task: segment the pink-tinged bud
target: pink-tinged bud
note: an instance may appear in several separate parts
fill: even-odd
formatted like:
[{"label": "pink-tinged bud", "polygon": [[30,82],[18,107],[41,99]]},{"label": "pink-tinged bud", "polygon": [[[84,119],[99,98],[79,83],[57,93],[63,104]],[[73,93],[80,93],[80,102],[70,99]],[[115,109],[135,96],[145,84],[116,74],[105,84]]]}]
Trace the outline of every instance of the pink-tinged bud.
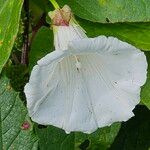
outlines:
[{"label": "pink-tinged bud", "polygon": [[26,121],[22,124],[21,129],[26,130],[28,130],[30,127],[30,123],[27,121]]}]

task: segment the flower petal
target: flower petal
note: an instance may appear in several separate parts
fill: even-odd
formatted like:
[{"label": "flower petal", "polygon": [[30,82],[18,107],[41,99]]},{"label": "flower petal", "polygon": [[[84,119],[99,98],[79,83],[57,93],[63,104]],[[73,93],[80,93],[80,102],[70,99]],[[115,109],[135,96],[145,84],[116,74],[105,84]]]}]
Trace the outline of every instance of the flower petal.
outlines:
[{"label": "flower petal", "polygon": [[[25,92],[27,99],[29,114],[34,121],[44,125],[50,124],[62,128],[67,132],[76,131],[81,131],[86,133],[90,133],[94,131],[99,127],[107,126],[117,121],[125,121],[134,115],[132,111],[139,102],[140,98],[140,87],[146,82],[146,73],[147,65],[144,53],[132,46],[113,37],[107,38],[102,36],[92,39],[86,39],[70,42],[69,47],[71,49],[64,51],[58,51],[49,54],[39,61],[37,66],[33,69],[29,83],[25,86]],[[77,69],[75,56],[81,64],[81,67]]]},{"label": "flower petal", "polygon": [[85,53],[86,51],[90,53],[93,52],[98,52],[103,54],[108,53],[115,53],[113,54],[120,52],[118,53],[123,52],[121,53],[126,52],[131,52],[129,53],[133,52],[135,53],[142,52],[133,46],[125,42],[121,41],[116,38],[112,37],[108,37],[108,38],[105,36],[98,36],[100,37],[92,38],[86,38],[82,39],[74,40],[70,42],[69,41],[68,48],[68,49],[73,51]]},{"label": "flower petal", "polygon": [[[121,41],[116,38],[112,37],[98,36],[100,37],[92,38],[87,38],[79,40],[75,40],[69,43],[70,54],[71,53],[78,54],[95,53],[93,52],[98,53],[101,55],[103,55],[103,59],[105,56],[105,63],[108,64],[109,62],[110,69],[114,70],[114,68],[122,73],[123,77],[124,72],[121,70],[125,70],[125,65],[126,67],[130,67],[129,63],[133,63],[133,65],[129,70],[132,68],[132,70],[133,68],[135,73],[134,76],[134,82],[135,82],[141,86],[145,83],[146,79],[147,62],[143,51],[142,53],[140,50],[133,46],[125,42]],[[119,65],[119,61],[122,61],[123,66]],[[111,65],[113,65],[114,64],[113,68]],[[130,61],[132,62],[127,62]]]},{"label": "flower petal", "polygon": [[73,24],[74,25],[64,26],[55,27],[56,29],[54,31],[54,41],[55,49],[58,50],[67,50],[68,48],[68,42],[76,39],[80,39],[87,38],[87,37],[83,30],[80,26]]},{"label": "flower petal", "polygon": [[[35,111],[42,100],[48,91],[48,87],[46,86],[53,78],[53,77],[55,74],[56,67],[58,62],[62,59],[64,55],[63,51],[55,51],[47,55],[40,60],[39,60],[37,65],[33,68],[30,78],[29,83],[26,84],[24,91],[26,95],[27,99],[27,106],[29,109],[29,113],[30,115]],[[55,86],[55,82],[56,83],[53,79],[54,83],[52,86]]]}]

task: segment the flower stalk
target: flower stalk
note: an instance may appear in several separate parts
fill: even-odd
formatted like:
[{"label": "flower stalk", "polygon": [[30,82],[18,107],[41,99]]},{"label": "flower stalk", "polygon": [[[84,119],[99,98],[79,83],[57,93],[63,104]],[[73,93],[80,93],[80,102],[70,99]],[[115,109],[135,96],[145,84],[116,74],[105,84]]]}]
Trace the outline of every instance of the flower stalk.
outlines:
[{"label": "flower stalk", "polygon": [[55,9],[59,9],[60,8],[58,4],[55,0],[50,0],[50,1],[54,7]]}]

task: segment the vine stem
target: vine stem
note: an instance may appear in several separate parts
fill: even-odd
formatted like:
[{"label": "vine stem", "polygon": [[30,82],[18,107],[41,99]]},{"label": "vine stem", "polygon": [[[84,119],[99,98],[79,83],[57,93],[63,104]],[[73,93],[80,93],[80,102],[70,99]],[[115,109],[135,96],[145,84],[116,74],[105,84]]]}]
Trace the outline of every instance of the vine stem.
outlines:
[{"label": "vine stem", "polygon": [[28,65],[28,59],[29,45],[29,0],[25,0],[24,3],[25,16],[24,25],[23,41],[24,42],[22,51],[21,60],[21,64],[26,65]]},{"label": "vine stem", "polygon": [[34,38],[35,38],[36,34],[38,31],[43,25],[49,27],[49,23],[48,25],[45,20],[46,16],[46,15],[47,14],[43,13],[40,19],[36,25],[32,27],[32,35],[30,39],[29,45],[29,49],[30,48]]},{"label": "vine stem", "polygon": [[[21,64],[26,65],[28,65],[28,55],[30,47],[29,44],[29,0],[25,0],[24,3],[25,16],[24,27],[25,27],[23,35],[23,42],[24,42],[22,51],[21,60]],[[59,9],[60,8],[57,2],[55,1],[57,0],[48,0],[51,2],[55,9]]]},{"label": "vine stem", "polygon": [[57,0],[50,0],[50,2],[51,2],[55,9],[59,9],[60,8],[57,2],[55,1]]}]

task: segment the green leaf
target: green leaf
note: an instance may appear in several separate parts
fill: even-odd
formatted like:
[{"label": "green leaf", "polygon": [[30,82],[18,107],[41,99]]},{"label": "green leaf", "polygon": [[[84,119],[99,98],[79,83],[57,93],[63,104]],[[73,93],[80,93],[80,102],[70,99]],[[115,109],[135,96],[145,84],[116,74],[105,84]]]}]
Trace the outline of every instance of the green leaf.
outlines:
[{"label": "green leaf", "polygon": [[150,110],[149,110],[144,106],[137,106],[135,110],[134,109],[135,116],[128,121],[124,123],[123,124],[114,142],[109,150],[149,150],[150,148]]},{"label": "green leaf", "polygon": [[[27,114],[27,111],[23,103],[19,97],[19,94],[13,90],[11,86],[10,87],[10,82],[8,78],[4,76],[3,75],[0,79],[0,149],[7,150],[5,149],[14,150],[37,150],[38,143],[37,138],[34,133],[33,130],[32,124]],[[29,124],[28,128],[24,129],[22,128],[24,124],[25,123]]]},{"label": "green leaf", "polygon": [[[31,5],[36,5],[36,7],[37,7],[45,12],[48,12],[53,9],[53,7],[51,3],[50,4],[50,0],[30,0],[31,4],[30,3],[31,8],[33,7]],[[40,10],[39,9],[39,11],[40,11]]]},{"label": "green leaf", "polygon": [[31,13],[30,14],[32,17],[33,24],[38,24],[39,20],[41,19],[42,15],[46,14],[51,10],[53,10],[53,7],[49,0],[31,0],[28,2],[30,2],[29,6],[30,6]]},{"label": "green leaf", "polygon": [[10,83],[14,90],[20,92],[18,91],[22,92],[24,89],[25,83],[27,83],[28,79],[28,70],[27,66],[23,65],[10,65],[12,66],[8,66],[6,69],[6,76],[10,79]]},{"label": "green leaf", "polygon": [[52,126],[50,126],[46,128],[41,128],[41,129],[37,127],[36,130],[37,135],[39,136],[39,144],[40,150],[74,150],[74,133],[68,134],[68,135],[62,130]]},{"label": "green leaf", "polygon": [[112,36],[116,37],[123,41],[127,42],[133,45],[142,50],[149,51],[150,49],[150,23],[125,23],[107,24],[94,23],[81,19],[77,19],[79,20],[79,24],[84,28],[87,33],[87,34],[89,37],[93,37],[101,35]]},{"label": "green leaf", "polygon": [[[148,65],[148,69],[147,78],[146,84],[142,87],[141,94],[141,102],[144,104],[150,109],[150,65]],[[148,64],[150,64],[150,53],[148,52],[145,53],[147,57]]]},{"label": "green leaf", "polygon": [[34,25],[38,24],[38,22],[44,13],[45,13],[47,6],[48,6],[50,5],[46,4],[46,0],[29,0],[30,12],[31,10],[30,14],[32,17],[32,24]]},{"label": "green leaf", "polygon": [[112,22],[112,23],[117,22],[146,22],[150,21],[150,1],[148,0],[62,0],[58,0],[63,7],[64,4],[68,4],[72,9],[75,14],[80,17],[94,22],[99,22],[103,23]]},{"label": "green leaf", "polygon": [[87,147],[88,150],[98,150],[96,149],[104,150],[108,149],[113,142],[120,128],[120,123],[115,123],[113,124],[109,127],[105,127],[97,130],[97,131],[93,133],[88,135],[89,134],[78,133],[74,134],[76,135],[76,144],[77,142],[76,146],[80,144],[79,148],[80,146],[80,149],[82,144],[82,148],[84,148],[83,142],[88,140],[90,144]]},{"label": "green leaf", "polygon": [[3,5],[6,0],[1,0],[0,3],[0,9],[1,9]]},{"label": "green leaf", "polygon": [[39,31],[37,32],[36,37],[35,37],[31,46],[31,50],[29,55],[29,59],[30,69],[36,64],[38,60],[45,56],[46,54],[50,53],[53,49],[53,33],[51,29],[50,31],[50,28],[45,27],[41,27]]},{"label": "green leaf", "polygon": [[[50,126],[46,128],[36,128],[37,135],[39,136],[39,144],[40,150],[46,150],[50,149],[57,150],[77,150],[81,148],[83,148],[83,149],[88,147],[89,150],[92,150],[100,148],[101,150],[105,150],[110,147],[120,128],[120,123],[115,123],[117,124],[113,124],[112,126],[99,129],[95,132],[91,134],[85,134],[77,132],[71,133],[72,134],[67,134],[62,130],[52,126]],[[85,141],[89,141],[86,147]]]},{"label": "green leaf", "polygon": [[23,2],[23,0],[5,0],[1,0],[0,5],[0,73],[1,71],[8,59],[10,55],[11,51],[12,48],[18,31],[20,15]]}]

